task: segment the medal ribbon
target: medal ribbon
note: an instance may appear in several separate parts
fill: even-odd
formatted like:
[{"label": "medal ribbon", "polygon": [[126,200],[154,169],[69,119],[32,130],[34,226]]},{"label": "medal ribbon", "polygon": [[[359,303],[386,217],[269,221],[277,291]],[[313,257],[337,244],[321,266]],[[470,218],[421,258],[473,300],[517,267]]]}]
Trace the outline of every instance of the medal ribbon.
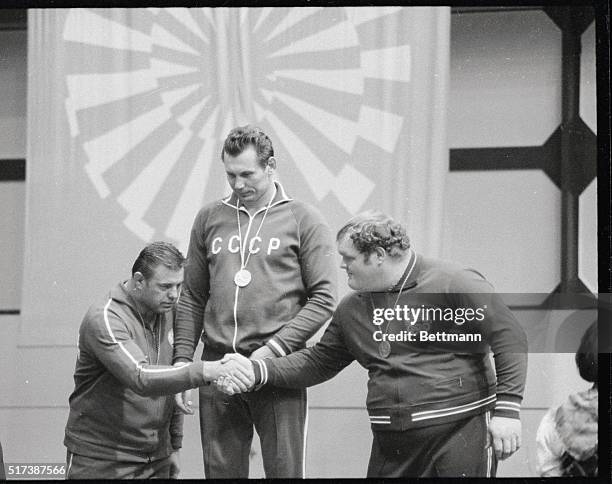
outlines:
[{"label": "medal ribbon", "polygon": [[[417,258],[417,254],[415,252],[413,261],[408,272],[404,278],[399,290],[398,294],[395,300],[393,307],[397,306],[398,302],[405,285],[410,277],[415,266]],[[384,335],[387,335],[389,326],[391,321],[387,321],[385,329]],[[369,293],[373,308],[374,308],[374,301],[372,297],[372,293]],[[389,344],[385,338],[379,345],[379,347],[385,343]],[[413,252],[411,248],[410,250],[411,254]],[[390,344],[389,347],[390,349]]]},{"label": "medal ribbon", "polygon": [[[236,205],[236,216],[238,228],[239,242],[239,248],[241,263],[241,269],[236,274],[234,280],[236,287],[235,292],[233,312],[234,320],[234,334],[232,342],[232,347],[235,353],[237,351],[236,347],[238,328],[238,319],[237,314],[238,296],[240,288],[249,284],[250,282],[250,274],[246,269],[251,253],[250,251],[245,260],[246,241],[249,233],[252,220],[251,214],[247,212],[249,216],[249,223],[245,237],[244,244],[243,242],[239,214],[239,206],[240,200],[237,196]],[[267,205],[260,224],[255,234],[255,238],[258,236],[265,220],[267,214],[276,195],[277,191],[276,185],[274,183],[274,192]],[[249,276],[244,284],[241,284],[236,278],[241,271],[246,271]]]},{"label": "medal ribbon", "polygon": [[[245,269],[248,263],[251,254],[250,250],[245,259],[246,243],[250,229],[250,221],[245,237],[244,244],[243,242],[239,217],[239,203],[240,201],[237,197],[236,208],[236,215],[238,228],[239,242],[239,249],[241,261],[241,270]],[[276,185],[274,185],[274,192],[267,205],[261,221],[257,230],[253,238],[257,238],[265,220],[267,214],[275,197],[277,192]]]}]

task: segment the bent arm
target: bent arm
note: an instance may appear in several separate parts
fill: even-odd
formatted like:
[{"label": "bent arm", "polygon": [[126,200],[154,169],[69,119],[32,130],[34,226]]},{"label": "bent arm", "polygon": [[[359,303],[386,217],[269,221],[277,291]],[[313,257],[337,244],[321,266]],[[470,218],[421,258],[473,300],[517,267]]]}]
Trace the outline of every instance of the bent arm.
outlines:
[{"label": "bent arm", "polygon": [[495,416],[519,419],[521,404],[525,387],[528,357],[528,350],[526,334],[508,307],[504,304],[499,295],[493,293],[491,301],[494,311],[493,318],[488,326],[490,331],[485,333],[493,352],[497,384],[496,390],[497,398],[494,414]]},{"label": "bent arm", "polygon": [[284,356],[303,346],[305,342],[315,334],[331,317],[336,305],[336,294],[337,272],[335,266],[334,256],[335,252],[333,238],[329,228],[318,213],[307,213],[298,224],[300,235],[300,251],[299,256],[301,273],[305,287],[307,299],[305,304],[292,320],[288,321],[266,344],[276,356]]},{"label": "bent arm", "polygon": [[174,324],[174,362],[193,362],[193,355],[202,333],[204,312],[209,293],[209,274],[206,253],[206,247],[202,239],[204,214],[200,212],[194,222],[191,233],[185,269],[185,278],[183,290],[177,306],[177,312]]},{"label": "bent arm", "polygon": [[461,272],[453,281],[450,288],[451,293],[457,298],[458,307],[469,308],[486,308],[484,320],[478,324],[478,328],[493,352],[497,384],[496,390],[497,398],[494,416],[519,419],[526,378],[528,353],[528,348],[526,335],[523,329],[510,310],[505,304],[499,294],[495,293],[491,284],[475,271],[466,270]]},{"label": "bent arm", "polygon": [[340,326],[333,318],[329,326],[318,343],[311,347],[303,349],[285,357],[262,360],[253,360],[256,384],[264,384],[269,383],[275,386],[287,388],[301,388],[315,385],[330,379],[351,363],[354,359],[353,355],[347,349],[343,341]]},{"label": "bent arm", "polygon": [[140,395],[147,396],[165,395],[180,392],[187,389],[200,386],[212,379],[205,375],[205,366],[200,362],[177,367],[149,364],[142,350],[132,338],[124,321],[109,309],[107,304],[101,318],[97,317],[86,320],[81,328],[80,339],[84,352],[93,355],[105,368],[112,375],[124,385]]}]

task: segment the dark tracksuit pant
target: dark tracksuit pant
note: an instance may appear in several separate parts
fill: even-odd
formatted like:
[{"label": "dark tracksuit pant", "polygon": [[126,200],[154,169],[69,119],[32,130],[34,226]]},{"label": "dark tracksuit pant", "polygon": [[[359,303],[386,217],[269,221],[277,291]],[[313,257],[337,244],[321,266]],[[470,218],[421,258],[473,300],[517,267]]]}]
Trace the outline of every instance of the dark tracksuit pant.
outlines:
[{"label": "dark tracksuit pant", "polygon": [[129,462],[104,460],[76,454],[67,451],[66,479],[169,479],[170,475],[170,457],[165,458],[149,462]]},{"label": "dark tracksuit pant", "polygon": [[496,470],[496,458],[492,447],[487,447],[487,425],[489,417],[488,412],[454,422],[403,431],[374,431],[372,448],[367,477],[494,477]]},{"label": "dark tracksuit pant", "polygon": [[205,478],[247,478],[249,470],[249,457],[254,427],[260,438],[264,469],[267,478],[304,478],[305,439],[307,406],[306,389],[282,389],[269,386],[253,392],[229,396],[221,392],[212,385],[200,387],[199,394],[200,425],[205,473]]}]

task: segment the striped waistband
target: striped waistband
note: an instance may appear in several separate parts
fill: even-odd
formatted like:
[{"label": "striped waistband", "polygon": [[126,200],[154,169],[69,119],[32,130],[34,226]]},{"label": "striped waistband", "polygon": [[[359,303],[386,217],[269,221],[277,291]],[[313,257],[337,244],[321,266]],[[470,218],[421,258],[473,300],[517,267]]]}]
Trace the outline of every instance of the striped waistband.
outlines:
[{"label": "striped waistband", "polygon": [[[404,421],[409,417],[409,422],[415,422],[459,416],[490,405],[494,403],[497,398],[495,394],[469,403],[432,410],[427,410],[415,412],[410,412],[408,408],[399,413],[391,412],[396,414],[396,418],[402,419],[401,413],[405,414]],[[392,415],[369,415],[370,424],[377,425],[392,425]]]}]

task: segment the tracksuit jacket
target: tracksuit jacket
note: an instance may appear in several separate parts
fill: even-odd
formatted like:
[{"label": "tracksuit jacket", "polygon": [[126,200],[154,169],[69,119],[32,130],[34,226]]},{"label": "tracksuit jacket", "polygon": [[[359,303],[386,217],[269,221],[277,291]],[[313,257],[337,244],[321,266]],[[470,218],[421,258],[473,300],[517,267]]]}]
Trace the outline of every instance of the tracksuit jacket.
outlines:
[{"label": "tracksuit jacket", "polygon": [[[265,344],[279,357],[304,347],[307,340],[331,317],[335,304],[336,263],[334,242],[330,230],[319,213],[313,207],[289,198],[280,184],[276,182],[276,192],[267,214],[264,206],[251,216],[243,206],[237,209],[237,199],[235,195],[208,205],[200,210],[193,224],[188,252],[183,292],[178,307],[175,325],[175,361],[191,361],[200,336],[205,345],[203,359],[216,359],[228,352],[237,352],[247,356]],[[252,281],[245,287],[236,287],[233,277],[241,267],[238,216],[241,224],[242,245],[246,256],[251,252],[246,268],[252,275]]]},{"label": "tracksuit jacket", "polygon": [[135,462],[149,462],[167,457],[173,450],[181,447],[182,435],[182,418],[179,413],[175,413],[174,394],[205,383],[202,363],[185,365],[179,368],[172,367],[173,343],[173,315],[171,311],[157,315],[155,324],[148,328],[142,321],[123,283],[119,283],[102,303],[93,305],[85,316],[79,330],[78,353],[74,376],[75,388],[69,399],[70,408],[64,443],[70,452],[99,459]]},{"label": "tracksuit jacket", "polygon": [[[404,430],[455,421],[494,409],[494,415],[518,418],[526,374],[527,344],[524,332],[510,311],[492,290],[492,286],[478,273],[446,262],[424,258],[413,253],[407,267],[417,257],[414,269],[407,281],[397,303],[401,307],[445,309],[455,314],[457,308],[482,309],[483,321],[429,320],[408,321],[395,316],[381,325],[373,324],[374,308],[392,308],[398,295],[400,282],[389,292],[353,292],[342,300],[322,338],[316,345],[280,359],[257,360],[253,365],[257,384],[270,383],[279,387],[298,387],[315,385],[331,378],[355,359],[369,372],[367,405],[372,431]],[[379,354],[379,342],[375,340],[375,330],[397,335],[405,331],[436,333],[481,334],[483,342],[391,341],[391,353],[386,359]],[[496,370],[494,374],[487,351],[493,351]]]}]

